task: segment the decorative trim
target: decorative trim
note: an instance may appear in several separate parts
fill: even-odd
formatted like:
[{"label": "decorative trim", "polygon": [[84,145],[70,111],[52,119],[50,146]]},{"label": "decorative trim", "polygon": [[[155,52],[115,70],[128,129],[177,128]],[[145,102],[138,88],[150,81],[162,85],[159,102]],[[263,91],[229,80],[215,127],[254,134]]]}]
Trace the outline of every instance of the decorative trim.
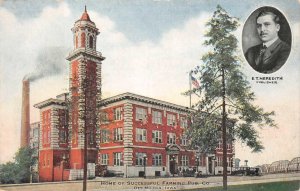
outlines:
[{"label": "decorative trim", "polygon": [[66,104],[64,100],[49,98],[51,99],[48,99],[39,103],[35,104],[34,105],[35,108],[41,109],[48,106],[53,105],[62,106],[66,106]]},{"label": "decorative trim", "polygon": [[128,148],[128,147],[133,146],[133,108],[132,104],[126,103],[124,105],[124,127],[123,131],[124,135],[124,141],[123,143],[125,147],[124,152],[124,164],[131,165],[132,165],[132,157],[133,159],[132,152],[132,148]]},{"label": "decorative trim", "polygon": [[168,102],[160,100],[147,97],[131,93],[128,92],[126,93],[121,94],[105,99],[104,98],[98,106],[105,106],[112,103],[121,101],[122,100],[128,100],[146,103],[146,104],[150,104],[158,106],[162,107],[160,109],[166,110],[167,108],[169,109],[173,109],[185,112],[190,112],[194,111],[192,110],[187,107],[182,106]]}]

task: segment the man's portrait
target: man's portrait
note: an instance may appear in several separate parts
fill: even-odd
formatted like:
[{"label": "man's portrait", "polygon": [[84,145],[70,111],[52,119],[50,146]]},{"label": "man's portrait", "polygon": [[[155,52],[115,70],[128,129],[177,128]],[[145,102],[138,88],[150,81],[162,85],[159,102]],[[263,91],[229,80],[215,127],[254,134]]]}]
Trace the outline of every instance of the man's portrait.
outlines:
[{"label": "man's portrait", "polygon": [[291,33],[290,28],[285,18],[277,9],[270,7],[262,7],[252,13],[246,22],[243,31],[243,48],[245,57],[248,62],[252,68],[258,72],[267,74],[275,72],[281,68],[285,63],[290,53],[291,47]]}]

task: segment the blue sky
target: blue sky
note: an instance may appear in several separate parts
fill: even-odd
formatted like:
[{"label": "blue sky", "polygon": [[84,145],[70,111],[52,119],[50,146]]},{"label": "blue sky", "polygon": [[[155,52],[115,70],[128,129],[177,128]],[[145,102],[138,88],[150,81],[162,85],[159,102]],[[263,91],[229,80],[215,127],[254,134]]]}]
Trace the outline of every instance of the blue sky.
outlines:
[{"label": "blue sky", "polygon": [[[115,0],[107,1],[105,0],[89,1],[70,0],[72,1],[66,1],[69,5],[73,13],[78,15],[82,12],[84,5],[87,5],[88,9],[91,9],[110,18],[115,21],[118,30],[121,30],[130,40],[137,41],[141,41],[149,39],[154,40],[158,40],[161,34],[170,29],[184,24],[185,21],[189,18],[197,16],[202,11],[212,12],[218,3],[229,12],[236,17],[244,19],[248,16],[245,13],[257,5],[276,5],[279,9],[288,10],[289,14],[293,15],[292,20],[299,20],[300,16],[299,11],[300,7],[298,2],[296,0],[280,1],[268,0],[270,1],[261,1],[255,0],[249,1],[243,0],[239,1],[233,0],[208,0],[135,0],[127,1]],[[14,13],[18,18],[26,20],[38,16],[42,11],[45,6],[57,7],[61,1],[51,1],[47,0],[41,1],[34,0],[6,1],[4,0],[3,6]],[[152,27],[152,31],[148,29]]]},{"label": "blue sky", "polygon": [[[73,46],[71,29],[75,21],[79,19],[86,5],[90,16],[101,32],[97,40],[97,49],[102,52],[106,59],[103,63],[103,96],[107,97],[128,91],[139,94],[187,106],[189,102],[187,98],[180,94],[188,89],[188,72],[198,64],[202,55],[206,52],[207,48],[202,46],[206,29],[205,25],[219,3],[230,15],[240,18],[240,27],[236,33],[236,37],[240,42],[243,23],[254,10],[261,6],[274,6],[284,13],[290,24],[293,36],[293,42],[291,54],[287,62],[280,71],[271,75],[284,78],[276,85],[259,85],[252,81],[250,77],[261,76],[268,76],[254,72],[246,63],[242,54],[240,56],[242,68],[257,95],[257,103],[269,111],[273,110],[277,113],[276,118],[279,128],[260,130],[262,140],[266,148],[264,152],[259,154],[253,154],[242,144],[237,144],[237,156],[243,160],[248,159],[250,164],[270,163],[275,160],[285,159],[290,160],[294,157],[300,156],[300,110],[300,82],[299,48],[300,30],[300,4],[298,0],[280,1],[248,1],[244,0],[208,1],[179,0],[145,1],[106,1],[102,0],[88,1],[48,1],[28,0],[10,1],[0,0],[0,129],[0,162],[6,161],[12,158],[19,145],[21,98],[21,81],[25,75],[52,61],[61,71],[54,75],[50,75],[31,84],[31,105],[67,91],[68,87],[68,62],[64,59]],[[37,109],[31,107],[31,122],[39,121],[39,114]],[[49,56],[49,60],[43,60],[43,55]],[[238,47],[241,53],[241,42]]]}]

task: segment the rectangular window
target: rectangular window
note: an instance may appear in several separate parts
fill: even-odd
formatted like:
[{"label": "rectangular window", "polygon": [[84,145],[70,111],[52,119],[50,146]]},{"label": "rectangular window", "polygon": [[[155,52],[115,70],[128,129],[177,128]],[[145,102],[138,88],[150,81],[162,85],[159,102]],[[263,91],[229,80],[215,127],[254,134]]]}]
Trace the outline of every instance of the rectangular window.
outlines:
[{"label": "rectangular window", "polygon": [[222,158],[221,157],[217,157],[217,166],[222,166]]},{"label": "rectangular window", "polygon": [[47,137],[48,132],[47,131],[43,131],[43,144],[47,144],[48,143],[47,140],[48,140]]},{"label": "rectangular window", "polygon": [[231,144],[227,144],[227,149],[230,150],[231,148]]},{"label": "rectangular window", "polygon": [[50,129],[48,129],[47,134],[47,143],[50,143],[51,134],[50,133]]},{"label": "rectangular window", "polygon": [[39,129],[37,128],[36,127],[33,131],[33,136],[34,138],[38,138],[39,136]]},{"label": "rectangular window", "polygon": [[167,133],[167,143],[170,144],[176,144],[176,134],[174,133]]},{"label": "rectangular window", "polygon": [[173,126],[176,126],[176,120],[175,115],[171,114],[167,114],[167,125],[175,127]]},{"label": "rectangular window", "polygon": [[41,114],[43,115],[42,128],[41,126],[42,130],[42,143],[45,144],[49,144],[50,142],[50,133],[51,117],[51,112],[49,111],[45,111]]},{"label": "rectangular window", "polygon": [[115,128],[114,131],[114,141],[122,141],[123,140],[122,133],[122,128]]},{"label": "rectangular window", "polygon": [[139,142],[146,142],[147,141],[146,138],[146,129],[136,128],[136,141]]},{"label": "rectangular window", "polygon": [[114,111],[114,120],[121,120],[122,118],[122,114],[121,110],[122,112],[122,107],[117,107],[119,108],[115,108]]},{"label": "rectangular window", "polygon": [[153,154],[152,161],[153,166],[161,166],[162,164],[162,155],[160,154]]},{"label": "rectangular window", "polygon": [[109,157],[108,159],[109,155],[107,154],[101,154],[101,165],[108,165]]},{"label": "rectangular window", "polygon": [[103,130],[100,130],[100,143],[108,143],[109,141],[109,130],[105,129],[101,129]]},{"label": "rectangular window", "polygon": [[187,128],[187,118],[185,117],[180,117],[180,127],[185,128]]},{"label": "rectangular window", "polygon": [[62,143],[66,143],[67,141],[67,135],[66,131],[61,129],[59,132],[59,142]]},{"label": "rectangular window", "polygon": [[181,138],[181,145],[186,146],[187,146],[187,136],[186,135],[182,135]]},{"label": "rectangular window", "polygon": [[144,165],[144,155],[145,157],[146,153],[136,153],[136,165],[142,165],[140,166]]},{"label": "rectangular window", "polygon": [[109,122],[108,117],[108,113],[106,112],[101,112],[100,115],[100,123],[103,124],[108,123]]},{"label": "rectangular window", "polygon": [[95,139],[94,138],[94,133],[92,130],[89,134],[89,138],[87,139],[89,139],[89,143],[92,144],[94,144]]},{"label": "rectangular window", "polygon": [[181,158],[181,165],[184,166],[188,166],[189,164],[189,157],[186,155],[182,155]]},{"label": "rectangular window", "polygon": [[122,153],[113,153],[114,155],[114,165],[117,166],[121,166],[121,161]]},{"label": "rectangular window", "polygon": [[216,148],[221,149],[222,149],[222,141],[221,139],[218,143],[218,147]]},{"label": "rectangular window", "polygon": [[153,111],[152,114],[152,123],[158,124],[162,124],[162,112],[157,111]]},{"label": "rectangular window", "polygon": [[155,143],[162,143],[162,131],[160,131],[154,130],[156,131],[152,131],[152,142]]},{"label": "rectangular window", "polygon": [[141,108],[137,107],[136,110],[136,120],[143,120],[147,117],[146,113],[146,109],[145,108]]}]

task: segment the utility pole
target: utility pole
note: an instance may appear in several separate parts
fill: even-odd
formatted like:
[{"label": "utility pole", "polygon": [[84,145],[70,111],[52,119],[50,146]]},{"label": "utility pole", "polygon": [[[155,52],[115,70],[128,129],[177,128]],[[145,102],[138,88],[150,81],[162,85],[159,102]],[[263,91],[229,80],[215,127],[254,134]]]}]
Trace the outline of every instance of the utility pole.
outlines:
[{"label": "utility pole", "polygon": [[222,133],[223,151],[223,189],[226,190],[227,190],[227,141],[226,124],[226,112],[225,97],[226,93],[225,84],[225,77],[224,64],[222,64],[222,100]]}]

